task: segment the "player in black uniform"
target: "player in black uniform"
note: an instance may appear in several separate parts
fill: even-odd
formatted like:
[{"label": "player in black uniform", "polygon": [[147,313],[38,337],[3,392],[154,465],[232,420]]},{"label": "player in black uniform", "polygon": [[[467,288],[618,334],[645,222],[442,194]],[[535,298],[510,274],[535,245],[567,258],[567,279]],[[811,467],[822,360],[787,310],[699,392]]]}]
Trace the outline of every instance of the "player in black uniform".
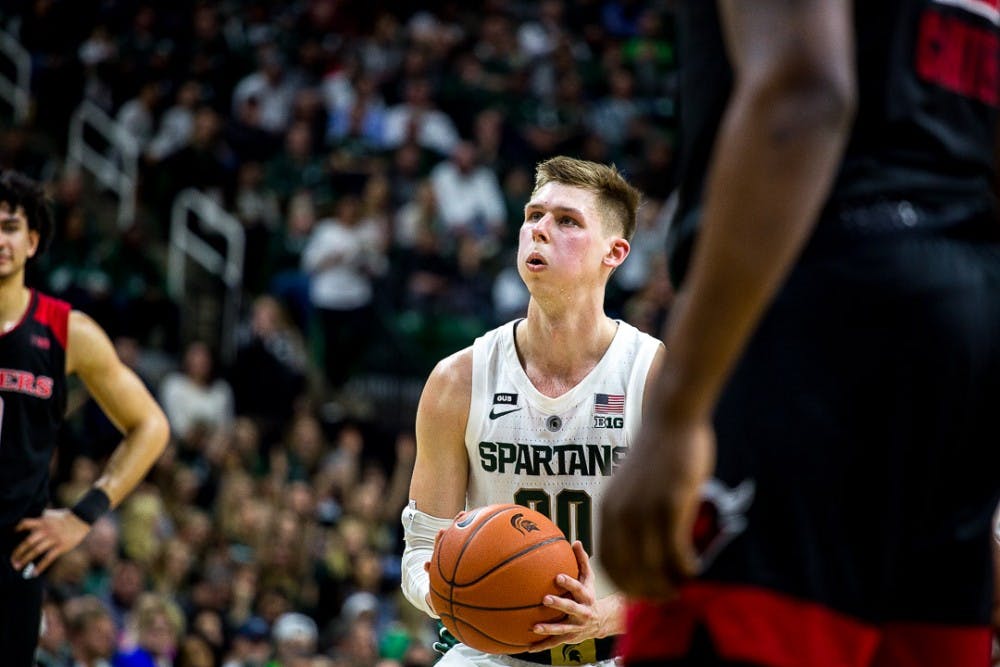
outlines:
[{"label": "player in black uniform", "polygon": [[[0,172],[0,663],[14,667],[31,666],[38,637],[43,589],[39,577],[57,557],[79,544],[97,517],[119,503],[139,483],[165,447],[169,432],[165,416],[136,375],[119,360],[107,335],[93,320],[62,302],[25,287],[25,264],[43,250],[51,234],[51,222],[41,187],[17,172]],[[66,377],[75,372],[110,419],[125,435],[93,487],[70,509],[48,509],[49,464],[66,405]]]},{"label": "player in black uniform", "polygon": [[618,585],[633,595],[670,601],[638,603],[630,610],[624,652],[632,664],[799,666],[985,666],[989,661],[991,582],[989,525],[1000,491],[1000,227],[994,193],[1000,82],[1000,0],[683,0],[679,4],[682,74],[681,214],[671,244],[671,267],[684,277],[681,304],[666,333],[668,354],[656,395],[662,409],[646,426],[606,496],[599,555]]}]

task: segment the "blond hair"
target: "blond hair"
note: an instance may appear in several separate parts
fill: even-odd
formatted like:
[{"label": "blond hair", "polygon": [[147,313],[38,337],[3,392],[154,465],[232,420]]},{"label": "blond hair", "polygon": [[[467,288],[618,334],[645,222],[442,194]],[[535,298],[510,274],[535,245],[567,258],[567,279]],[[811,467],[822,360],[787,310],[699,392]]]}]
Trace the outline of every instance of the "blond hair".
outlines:
[{"label": "blond hair", "polygon": [[630,241],[637,227],[637,212],[641,199],[641,193],[629,184],[613,164],[609,165],[563,156],[558,156],[539,163],[536,168],[533,196],[546,184],[553,182],[588,190],[596,195],[598,208],[602,216],[606,231],[619,231],[624,238]]}]

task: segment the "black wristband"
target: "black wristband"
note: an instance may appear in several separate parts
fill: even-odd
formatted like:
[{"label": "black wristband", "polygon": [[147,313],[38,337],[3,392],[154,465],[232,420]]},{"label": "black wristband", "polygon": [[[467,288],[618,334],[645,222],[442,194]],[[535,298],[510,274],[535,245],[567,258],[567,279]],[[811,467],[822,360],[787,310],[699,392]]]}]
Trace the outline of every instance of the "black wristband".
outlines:
[{"label": "black wristband", "polygon": [[101,489],[97,487],[93,487],[70,508],[71,512],[86,523],[91,525],[110,509],[110,500],[106,493]]}]

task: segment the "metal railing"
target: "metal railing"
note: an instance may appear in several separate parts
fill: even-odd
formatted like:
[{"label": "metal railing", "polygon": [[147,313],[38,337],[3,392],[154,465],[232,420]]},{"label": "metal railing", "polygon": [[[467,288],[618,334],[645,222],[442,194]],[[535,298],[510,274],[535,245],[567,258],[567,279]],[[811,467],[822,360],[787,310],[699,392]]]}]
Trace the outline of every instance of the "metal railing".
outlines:
[{"label": "metal railing", "polygon": [[[116,195],[119,201],[117,220],[120,229],[129,226],[135,218],[139,159],[139,148],[135,139],[118,123],[92,102],[84,100],[73,114],[70,123],[67,163],[70,168],[84,168],[94,176],[99,184]],[[92,146],[88,140],[89,132],[95,132],[107,146],[102,149]]]},{"label": "metal railing", "polygon": [[20,124],[26,123],[30,114],[30,99],[31,63],[30,54],[13,35],[0,28],[0,52],[9,59],[15,68],[15,80],[0,73],[0,98],[7,102],[13,109],[15,123]]},{"label": "metal railing", "polygon": [[[186,265],[188,260],[193,261],[210,273],[219,277],[225,285],[225,297],[223,303],[219,347],[222,357],[226,361],[232,360],[235,352],[235,331],[238,319],[243,276],[245,239],[245,232],[240,222],[213,199],[197,189],[188,188],[178,194],[172,205],[167,270],[168,289],[175,300],[182,302],[186,287]],[[225,242],[225,254],[221,253],[208,243],[192,227],[191,223],[196,221],[201,229],[220,235]]]}]

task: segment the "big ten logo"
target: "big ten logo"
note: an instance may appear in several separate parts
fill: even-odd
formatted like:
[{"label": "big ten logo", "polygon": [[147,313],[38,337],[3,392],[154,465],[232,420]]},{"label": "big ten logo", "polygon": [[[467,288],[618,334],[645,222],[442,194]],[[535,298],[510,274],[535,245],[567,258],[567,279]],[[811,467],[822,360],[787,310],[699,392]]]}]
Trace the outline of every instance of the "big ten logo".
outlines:
[{"label": "big ten logo", "polygon": [[608,416],[596,415],[595,414],[593,428],[620,429],[624,427],[624,418],[620,416]]}]

